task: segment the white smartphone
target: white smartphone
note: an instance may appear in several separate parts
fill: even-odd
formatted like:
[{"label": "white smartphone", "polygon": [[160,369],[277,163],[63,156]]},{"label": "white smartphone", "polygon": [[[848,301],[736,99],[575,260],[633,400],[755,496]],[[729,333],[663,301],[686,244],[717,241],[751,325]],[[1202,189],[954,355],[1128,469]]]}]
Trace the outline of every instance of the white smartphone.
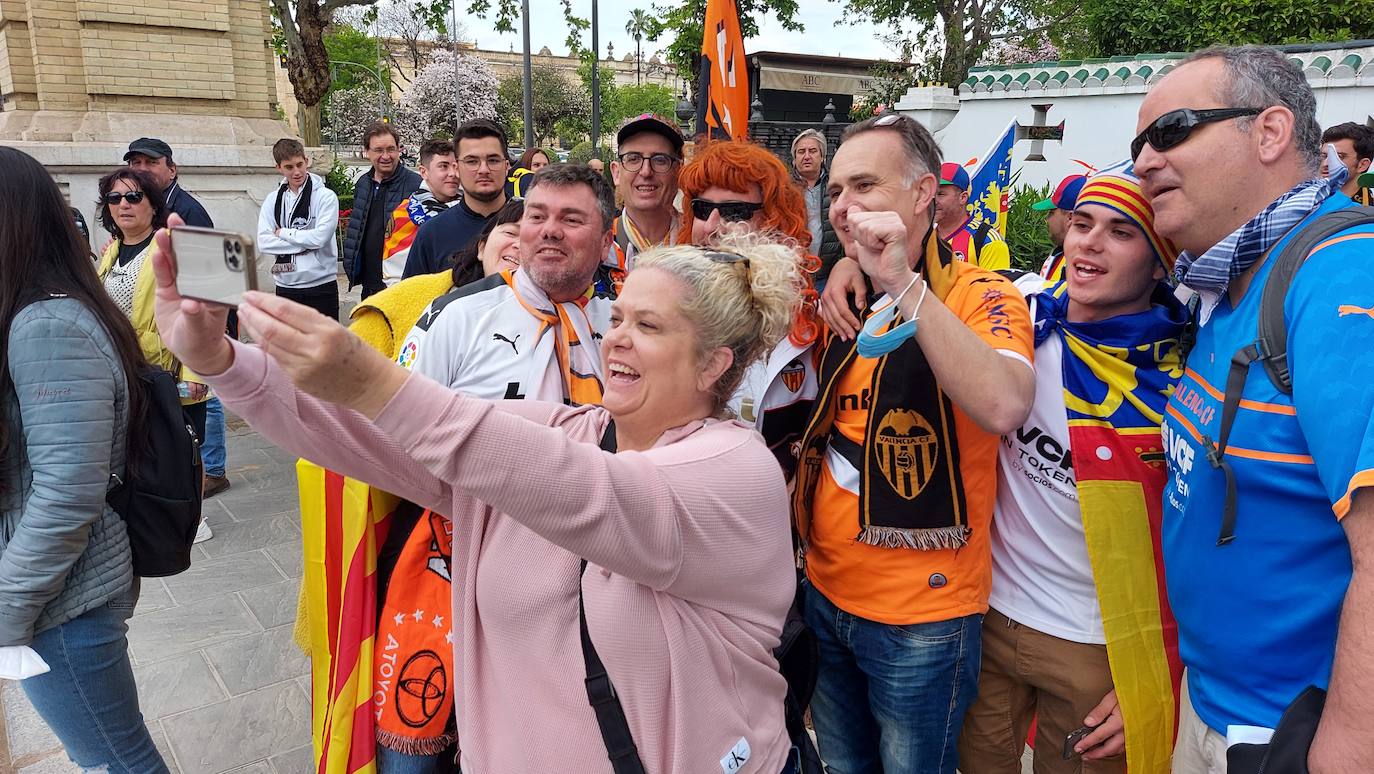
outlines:
[{"label": "white smartphone", "polygon": [[251,238],[236,232],[202,227],[176,226],[171,229],[171,239],[177,262],[177,289],[182,296],[220,305],[235,306],[240,304],[246,291],[258,289],[260,285],[255,247]]}]

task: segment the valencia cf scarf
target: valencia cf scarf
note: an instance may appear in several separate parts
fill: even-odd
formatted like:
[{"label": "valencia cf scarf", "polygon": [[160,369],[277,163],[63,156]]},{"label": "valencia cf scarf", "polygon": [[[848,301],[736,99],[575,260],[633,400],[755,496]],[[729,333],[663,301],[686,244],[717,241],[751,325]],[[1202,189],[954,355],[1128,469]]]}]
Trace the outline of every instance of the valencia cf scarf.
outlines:
[{"label": "valencia cf scarf", "polygon": [[[856,541],[881,547],[922,550],[957,549],[968,540],[968,517],[961,472],[953,402],[943,393],[918,343],[912,338],[877,360],[859,356],[856,341],[846,342],[828,333],[821,357],[818,397],[801,446],[793,504],[797,530],[804,544],[808,539],[815,491],[827,454],[838,454],[860,471],[859,505],[855,527]],[[850,369],[867,368],[871,374],[865,397],[868,414],[862,444],[834,429],[840,401],[854,397],[838,395],[838,382]],[[938,239],[933,229],[927,235],[924,254],[918,266],[933,295],[943,300],[952,290],[955,279],[954,255],[948,244]],[[887,329],[903,322],[899,315]]]},{"label": "valencia cf scarf", "polygon": [[451,579],[452,523],[446,518],[425,508],[409,536],[391,574],[389,589],[377,627],[373,675],[377,741],[390,749],[409,755],[434,755],[442,752],[457,739],[453,710],[454,669]]},{"label": "valencia cf scarf", "polygon": [[1182,370],[1179,343],[1189,314],[1165,284],[1156,288],[1150,310],[1095,322],[1079,323],[1067,321],[1067,282],[1062,282],[1035,296],[1035,346],[1053,335],[1062,338],[1064,393],[1076,481],[1087,546],[1101,610],[1110,667],[1125,726],[1127,769],[1134,774],[1167,774],[1174,740],[1182,666],[1177,651],[1177,628],[1168,604],[1161,552],[1162,491],[1166,481],[1165,455],[1160,432],[1163,412]]}]

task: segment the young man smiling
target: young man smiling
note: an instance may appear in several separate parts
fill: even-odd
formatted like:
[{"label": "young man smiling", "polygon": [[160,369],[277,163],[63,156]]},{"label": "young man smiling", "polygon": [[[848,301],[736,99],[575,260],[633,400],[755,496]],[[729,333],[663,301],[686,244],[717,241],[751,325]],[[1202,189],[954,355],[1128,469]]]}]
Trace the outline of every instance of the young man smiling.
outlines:
[{"label": "young man smiling", "polygon": [[[982,774],[1018,774],[1031,718],[1036,718],[1035,771],[1045,774],[1126,772],[1167,773],[1172,746],[1177,668],[1175,634],[1163,590],[1157,546],[1164,472],[1158,426],[1180,367],[1179,341],[1188,313],[1163,283],[1177,250],[1154,231],[1152,210],[1136,179],[1122,173],[1089,177],[1078,194],[1064,242],[1065,280],[1046,286],[1042,277],[1027,274],[1018,285],[1029,293],[1036,321],[1036,398],[1026,423],[1002,439],[992,534],[992,592],[983,631],[983,656],[978,699],[969,712],[960,739],[960,761],[965,770]],[[1069,734],[1084,725],[1095,730],[1072,743],[1068,759],[1061,755]]]},{"label": "young man smiling", "polygon": [[633,268],[634,255],[653,246],[674,244],[678,233],[678,215],[674,205],[683,158],[684,139],[676,127],[666,120],[650,114],[643,114],[627,120],[617,132],[616,158],[611,162],[611,174],[624,208],[613,224],[614,240],[605,262],[613,270],[616,281],[623,281],[624,274]]},{"label": "young man smiling", "polygon": [[461,192],[460,175],[453,142],[446,139],[431,139],[421,143],[418,169],[422,182],[420,188],[404,201],[393,211],[386,235],[383,263],[383,280],[389,287],[402,279],[409,252],[420,226],[447,210],[458,198]]}]

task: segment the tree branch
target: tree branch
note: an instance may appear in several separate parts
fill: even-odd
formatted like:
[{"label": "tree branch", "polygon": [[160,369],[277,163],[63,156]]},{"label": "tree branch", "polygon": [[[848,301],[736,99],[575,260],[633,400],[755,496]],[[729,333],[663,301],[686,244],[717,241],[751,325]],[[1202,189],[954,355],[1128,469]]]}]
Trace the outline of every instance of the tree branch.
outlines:
[{"label": "tree branch", "polygon": [[298,27],[288,0],[271,0],[272,7],[276,9],[279,23],[287,39],[287,52],[300,51],[303,47],[303,42]]},{"label": "tree branch", "polygon": [[1080,11],[1081,7],[1072,7],[1061,15],[1039,26],[1024,30],[1010,31],[994,34],[989,36],[990,41],[1004,40],[1010,38],[1024,37],[1045,32],[1067,21]]},{"label": "tree branch", "polygon": [[327,15],[340,8],[348,6],[353,6],[374,5],[377,0],[324,0],[321,6],[322,13]]}]

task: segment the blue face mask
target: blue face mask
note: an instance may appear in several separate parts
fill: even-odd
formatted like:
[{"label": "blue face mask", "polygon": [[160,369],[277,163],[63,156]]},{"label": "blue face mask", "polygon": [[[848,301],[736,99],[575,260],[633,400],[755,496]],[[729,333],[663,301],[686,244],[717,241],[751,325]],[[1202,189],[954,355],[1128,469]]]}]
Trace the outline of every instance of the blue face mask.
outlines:
[{"label": "blue face mask", "polygon": [[924,285],[914,311],[915,317],[885,332],[881,331],[896,317],[900,302],[913,285],[920,280],[919,274],[898,296],[885,305],[875,310],[864,323],[858,336],[857,349],[860,356],[872,359],[877,359],[893,352],[907,340],[915,337],[918,326],[920,308],[929,289],[929,285]]}]

